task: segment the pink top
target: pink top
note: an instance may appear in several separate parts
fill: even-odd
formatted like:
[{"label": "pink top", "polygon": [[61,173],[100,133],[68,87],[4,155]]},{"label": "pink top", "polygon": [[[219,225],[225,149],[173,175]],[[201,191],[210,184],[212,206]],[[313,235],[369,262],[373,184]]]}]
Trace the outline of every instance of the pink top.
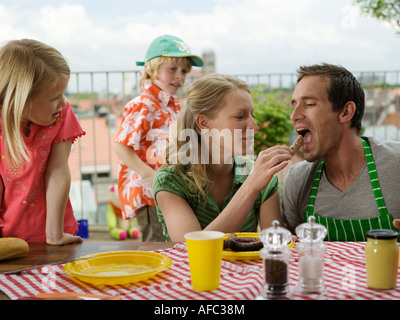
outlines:
[{"label": "pink top", "polygon": [[[30,126],[30,134],[27,138],[24,134],[25,145],[29,146],[31,161],[20,167],[13,167],[9,168],[5,159],[5,149],[3,137],[2,122],[0,118],[0,175],[4,188],[3,197],[0,209],[0,237],[15,237],[23,239],[29,242],[46,242],[45,228],[46,220],[46,207],[45,174],[46,170],[52,143],[57,143],[71,139],[73,143],[79,137],[85,134],[80,125],[69,103],[67,103],[60,115],[52,125],[45,127],[32,123]],[[64,232],[75,235],[78,230],[78,224],[73,214],[72,207],[68,198],[65,214],[64,223]]]},{"label": "pink top", "polygon": [[[115,142],[123,144],[132,147],[142,161],[157,171],[165,162],[163,157],[163,153],[167,145],[169,132],[169,127],[176,121],[181,110],[180,103],[180,99],[162,90],[156,86],[149,83],[144,85],[142,94],[129,102],[125,107],[122,119],[121,127],[117,136]],[[118,186],[119,198],[121,203],[122,217],[126,219],[137,217],[135,211],[144,206],[155,206],[152,190],[152,186],[138,174],[120,161],[118,167],[119,174],[118,181]]]}]

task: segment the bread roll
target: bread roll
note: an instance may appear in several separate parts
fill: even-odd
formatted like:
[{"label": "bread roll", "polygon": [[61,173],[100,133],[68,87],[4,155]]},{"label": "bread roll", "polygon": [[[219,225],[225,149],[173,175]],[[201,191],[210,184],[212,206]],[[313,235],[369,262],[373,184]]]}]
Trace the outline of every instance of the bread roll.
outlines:
[{"label": "bread roll", "polygon": [[24,240],[19,238],[7,237],[5,238],[0,238],[0,261],[4,260],[20,255],[27,253],[29,251],[29,247],[28,243]]}]

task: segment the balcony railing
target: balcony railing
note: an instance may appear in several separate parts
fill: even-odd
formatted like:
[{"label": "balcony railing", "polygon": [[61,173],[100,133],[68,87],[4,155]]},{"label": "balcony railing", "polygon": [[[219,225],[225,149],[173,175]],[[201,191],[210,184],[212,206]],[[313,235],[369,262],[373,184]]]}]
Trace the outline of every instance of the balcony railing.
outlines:
[{"label": "balcony railing", "polygon": [[[78,217],[83,211],[91,224],[106,224],[106,212],[111,195],[110,186],[117,183],[117,166],[118,160],[113,151],[113,142],[119,129],[123,109],[126,103],[141,92],[138,84],[140,76],[140,71],[101,71],[97,72],[76,72],[72,73],[68,89],[66,94],[86,134],[74,143],[69,161],[71,169],[72,182],[71,193],[71,201]],[[363,72],[353,72],[356,77],[364,85],[366,97],[366,106],[364,118],[364,127],[367,134],[387,139],[400,140],[400,71],[368,71]],[[244,80],[251,86],[263,86],[264,90],[278,90],[291,92],[294,88],[296,83],[296,73],[272,73],[270,74],[240,74],[234,75]],[[187,83],[193,82],[196,78],[187,77]],[[179,92],[182,97],[185,92]]]}]

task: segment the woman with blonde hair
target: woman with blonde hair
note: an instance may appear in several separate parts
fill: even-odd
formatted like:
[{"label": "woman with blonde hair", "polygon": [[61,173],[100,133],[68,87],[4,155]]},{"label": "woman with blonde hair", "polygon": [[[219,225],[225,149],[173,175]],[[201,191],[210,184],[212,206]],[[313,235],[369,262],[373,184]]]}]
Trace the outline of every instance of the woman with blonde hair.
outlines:
[{"label": "woman with blonde hair", "polygon": [[7,42],[0,50],[0,151],[1,155],[0,166],[0,237],[17,237],[30,242],[45,242],[55,245],[82,242],[81,238],[75,235],[78,230],[78,224],[74,217],[71,205],[68,197],[71,179],[68,163],[71,146],[75,139],[85,134],[64,95],[69,81],[70,69],[65,59],[59,51],[36,40],[24,39]]},{"label": "woman with blonde hair", "polygon": [[234,77],[216,74],[206,76],[190,85],[187,91],[187,102],[178,120],[174,139],[170,138],[166,158],[168,165],[160,169],[154,178],[153,189],[157,207],[157,213],[168,241],[184,241],[184,234],[191,231],[202,230],[216,230],[224,232],[256,232],[259,225],[262,229],[270,226],[272,220],[278,220],[283,224],[280,211],[278,180],[275,174],[284,168],[292,157],[288,146],[275,146],[259,153],[256,161],[252,161],[251,149],[257,125],[253,117],[254,109],[249,88],[246,83]]}]

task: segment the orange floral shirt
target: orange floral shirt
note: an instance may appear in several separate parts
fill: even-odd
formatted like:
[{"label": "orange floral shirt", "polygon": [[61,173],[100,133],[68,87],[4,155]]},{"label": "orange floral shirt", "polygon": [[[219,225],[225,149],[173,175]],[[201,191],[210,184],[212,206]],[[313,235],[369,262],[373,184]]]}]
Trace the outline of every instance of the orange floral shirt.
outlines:
[{"label": "orange floral shirt", "polygon": [[[152,84],[146,84],[143,88],[143,93],[129,102],[125,107],[122,118],[120,130],[114,142],[124,144],[133,148],[141,160],[153,169],[157,171],[164,163],[163,158],[163,154],[168,142],[169,127],[177,120],[181,109],[180,104],[180,99],[171,95]],[[118,185],[119,199],[121,203],[121,210],[122,218],[127,219],[136,217],[135,211],[144,206],[151,206],[155,207],[155,203],[152,190],[152,186],[131,168],[127,166],[121,161],[119,161],[118,168]]]}]

